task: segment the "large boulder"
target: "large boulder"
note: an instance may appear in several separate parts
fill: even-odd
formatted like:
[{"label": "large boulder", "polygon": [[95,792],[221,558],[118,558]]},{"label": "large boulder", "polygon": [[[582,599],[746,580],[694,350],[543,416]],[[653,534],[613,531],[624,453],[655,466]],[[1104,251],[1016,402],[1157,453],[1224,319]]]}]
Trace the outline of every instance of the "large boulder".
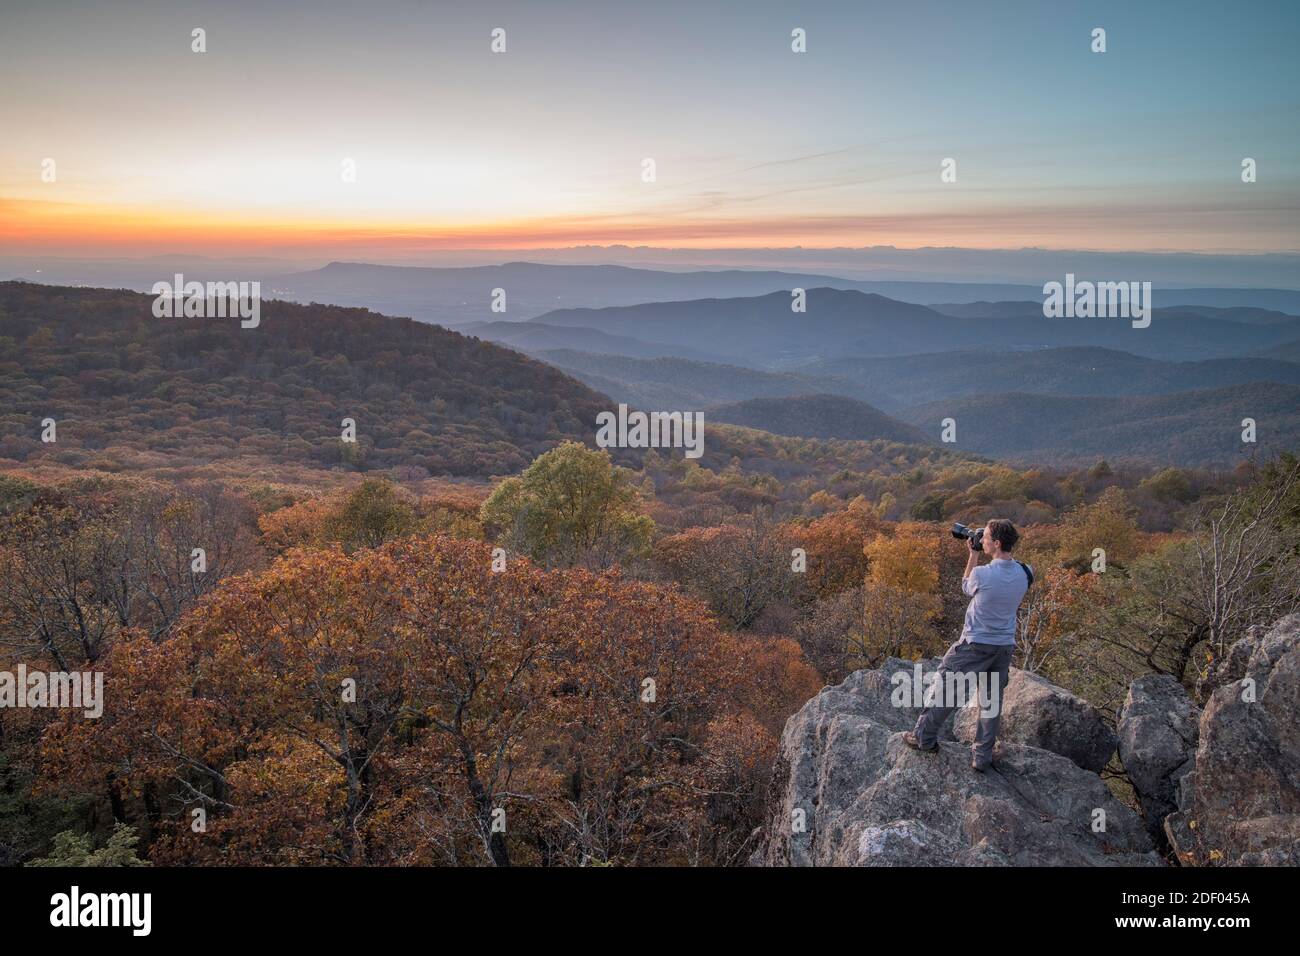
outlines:
[{"label": "large boulder", "polygon": [[944,734],[937,753],[922,753],[905,746],[901,734],[913,726],[919,711],[903,692],[918,666],[927,675],[937,662],[914,663],[891,658],[879,670],[857,671],[839,685],[826,688],[787,721],[774,770],[767,822],[752,862],[762,865],[1159,865],[1161,861],[1138,815],[1118,802],[1098,776],[1066,757],[1035,746],[1003,741],[996,748],[994,770],[981,774],[971,770],[969,747]]},{"label": "large boulder", "polygon": [[[1004,742],[1021,744],[1046,750],[1065,756],[1084,769],[1099,773],[1116,753],[1117,735],[1107,724],[1101,711],[1068,691],[1035,674],[1012,668],[1002,703],[998,739]],[[953,728],[956,738],[967,744],[973,741],[979,716],[978,708],[971,706],[958,711]]]},{"label": "large boulder", "polygon": [[1300,866],[1300,613],[1282,619],[1262,636],[1257,633],[1247,636],[1249,654],[1243,676],[1215,689],[1201,714],[1193,768],[1183,776],[1177,789],[1178,810],[1165,818],[1165,831],[1181,862],[1192,864],[1261,865]]},{"label": "large boulder", "polygon": [[1138,679],[1130,685],[1119,719],[1119,752],[1122,763],[1140,800],[1149,832],[1162,844],[1164,839],[1163,820],[1177,808],[1177,791],[1183,777],[1192,769],[1197,741],[1200,712],[1180,682],[1170,675],[1149,675]]}]

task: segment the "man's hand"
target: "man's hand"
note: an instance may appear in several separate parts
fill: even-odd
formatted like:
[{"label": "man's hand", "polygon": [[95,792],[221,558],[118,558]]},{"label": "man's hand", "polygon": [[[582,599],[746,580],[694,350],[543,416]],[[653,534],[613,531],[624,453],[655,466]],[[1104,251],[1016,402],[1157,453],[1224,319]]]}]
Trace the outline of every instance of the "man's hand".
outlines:
[{"label": "man's hand", "polygon": [[977,550],[971,549],[968,555],[968,559],[965,570],[963,574],[963,579],[967,578],[978,565],[979,557],[981,552]]}]

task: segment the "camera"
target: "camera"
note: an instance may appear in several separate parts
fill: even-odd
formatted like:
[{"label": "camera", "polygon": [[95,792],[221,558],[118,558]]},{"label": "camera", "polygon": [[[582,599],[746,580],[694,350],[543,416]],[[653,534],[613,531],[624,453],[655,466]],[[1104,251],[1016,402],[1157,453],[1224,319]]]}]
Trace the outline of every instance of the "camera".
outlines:
[{"label": "camera", "polygon": [[972,529],[960,523],[954,523],[951,532],[953,537],[959,539],[965,539],[969,541],[972,550],[982,550],[982,543],[985,528]]}]

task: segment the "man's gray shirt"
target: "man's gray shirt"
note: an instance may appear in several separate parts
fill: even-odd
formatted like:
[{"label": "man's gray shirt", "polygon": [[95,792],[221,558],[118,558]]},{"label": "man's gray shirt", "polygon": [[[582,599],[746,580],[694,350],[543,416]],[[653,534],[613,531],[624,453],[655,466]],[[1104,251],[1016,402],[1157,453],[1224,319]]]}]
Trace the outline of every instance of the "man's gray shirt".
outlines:
[{"label": "man's gray shirt", "polygon": [[1015,646],[1017,609],[1028,588],[1028,578],[1023,568],[1014,559],[995,559],[987,565],[977,566],[963,581],[963,592],[973,598],[967,607],[961,639],[983,644]]}]

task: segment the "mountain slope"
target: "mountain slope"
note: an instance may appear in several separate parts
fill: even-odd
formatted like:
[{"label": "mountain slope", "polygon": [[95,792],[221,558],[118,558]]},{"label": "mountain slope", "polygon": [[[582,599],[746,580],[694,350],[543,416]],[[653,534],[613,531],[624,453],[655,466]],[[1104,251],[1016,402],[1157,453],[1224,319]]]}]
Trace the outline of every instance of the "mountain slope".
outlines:
[{"label": "mountain slope", "polygon": [[753,398],[831,393],[864,400],[868,390],[849,379],[778,372],[768,372],[731,365],[667,357],[644,359],[567,350],[535,352],[537,357],[551,363],[606,395],[643,409],[695,409]]},{"label": "mountain slope", "polygon": [[798,373],[835,381],[851,380],[867,393],[861,397],[890,413],[908,406],[943,399],[988,393],[991,389],[990,374],[1009,391],[1051,395],[1149,395],[1217,388],[1263,381],[1300,386],[1300,364],[1273,358],[1227,358],[1185,362],[1167,362],[1107,348],[1068,347],[1017,352],[958,351],[883,358],[846,358],[821,360],[798,367]]},{"label": "mountain slope", "polygon": [[[944,418],[956,421],[956,449],[1024,462],[1061,464],[1094,461],[1101,458],[1190,466],[1230,466],[1255,455],[1264,456],[1300,448],[1300,387],[1270,383],[1253,383],[1245,386],[1153,396],[1099,397],[1062,397],[1022,394],[983,394],[928,403],[899,413],[898,417],[938,439]],[[1242,443],[1242,419],[1253,418],[1257,426],[1257,444]]]},{"label": "mountain slope", "polygon": [[[152,296],[118,291],[0,283],[0,459],[116,469],[127,467],[190,467],[209,462],[240,459],[368,468],[415,465],[435,474],[486,475],[516,471],[561,439],[590,440],[596,415],[609,401],[550,366],[498,346],[415,321],[336,307],[263,302],[260,326],[244,330],[237,319],[156,319],[151,312]],[[48,417],[57,421],[56,443],[41,442],[41,422]],[[357,443],[341,442],[342,419],[355,419]]]},{"label": "mountain slope", "polygon": [[705,421],[716,421],[760,429],[776,434],[825,439],[868,441],[879,439],[923,445],[927,437],[917,428],[894,419],[868,404],[840,396],[823,394],[773,398],[759,398],[707,408],[704,413]]},{"label": "mountain slope", "polygon": [[[1158,303],[1169,303],[1160,307],[1170,309],[1174,312],[1195,314],[1207,318],[1251,324],[1266,325],[1289,322],[1296,319],[1296,315],[1272,309],[1249,307],[1217,307],[1206,305],[1186,305],[1178,299],[1176,290],[1158,291],[1152,295]],[[1036,300],[984,301],[935,304],[931,307],[941,313],[957,317],[974,318],[1036,317],[1042,315],[1042,298]]]},{"label": "mountain slope", "polygon": [[555,350],[572,350],[638,358],[652,358],[670,356],[704,361],[717,360],[717,357],[687,347],[642,341],[632,337],[612,334],[591,328],[572,326],[552,326],[534,322],[479,322],[456,326],[456,331],[532,354]]},{"label": "mountain slope", "polygon": [[1270,359],[1295,363],[1300,363],[1300,338],[1268,348],[1257,354],[1261,358]]}]

